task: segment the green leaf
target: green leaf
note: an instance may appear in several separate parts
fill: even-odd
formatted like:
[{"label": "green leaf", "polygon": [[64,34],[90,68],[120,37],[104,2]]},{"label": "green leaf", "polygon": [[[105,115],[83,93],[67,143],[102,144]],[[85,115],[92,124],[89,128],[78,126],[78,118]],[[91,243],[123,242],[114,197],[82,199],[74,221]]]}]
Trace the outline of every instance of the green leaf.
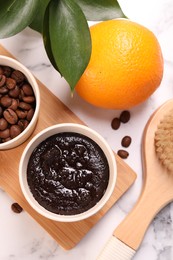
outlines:
[{"label": "green leaf", "polygon": [[35,17],[31,24],[30,25],[31,28],[41,33],[42,33],[43,29],[43,21],[45,13],[46,8],[51,0],[42,0],[41,2],[40,0],[39,11],[38,9],[39,13],[39,14],[35,16]]},{"label": "green leaf", "polygon": [[[77,82],[83,73],[89,61],[91,53],[91,42],[90,33],[86,19],[83,13],[78,5],[72,0],[51,0],[48,7],[48,11],[45,16],[44,23],[44,29],[43,31],[45,47],[53,66],[55,62],[57,68],[70,85],[72,91],[73,91]],[[53,55],[53,60],[51,58]]]},{"label": "green leaf", "polygon": [[39,0],[5,0],[0,2],[0,38],[10,37],[11,36],[16,34],[21,31],[31,23],[33,19],[37,9],[39,5]]},{"label": "green leaf", "polygon": [[51,46],[49,31],[49,5],[45,12],[43,26],[43,40],[45,48],[46,51],[49,59],[56,70],[60,72],[55,61],[52,51]]},{"label": "green leaf", "polygon": [[119,1],[113,0],[74,0],[81,8],[83,11],[88,21],[99,21],[117,18],[121,18],[125,17],[124,13],[122,11],[118,2]]}]

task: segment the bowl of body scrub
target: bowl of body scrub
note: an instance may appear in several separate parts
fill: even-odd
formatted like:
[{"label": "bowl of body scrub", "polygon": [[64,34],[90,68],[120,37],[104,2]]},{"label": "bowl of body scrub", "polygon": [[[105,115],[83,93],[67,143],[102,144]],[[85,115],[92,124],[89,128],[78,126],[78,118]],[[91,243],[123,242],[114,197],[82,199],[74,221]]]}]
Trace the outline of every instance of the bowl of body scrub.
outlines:
[{"label": "bowl of body scrub", "polygon": [[70,222],[82,220],[87,218],[97,213],[106,203],[109,199],[115,187],[117,175],[117,169],[115,157],[111,149],[103,137],[95,131],[88,127],[80,124],[70,123],[64,123],[51,126],[45,129],[32,138],[32,139],[27,145],[22,154],[19,166],[19,178],[22,191],[27,201],[37,212],[46,217],[55,221]]},{"label": "bowl of body scrub", "polygon": [[32,133],[36,125],[38,117],[40,105],[40,97],[39,88],[37,83],[34,77],[28,69],[23,65],[19,62],[14,59],[4,56],[0,55],[0,150],[4,150],[13,148],[19,145],[25,141]]}]

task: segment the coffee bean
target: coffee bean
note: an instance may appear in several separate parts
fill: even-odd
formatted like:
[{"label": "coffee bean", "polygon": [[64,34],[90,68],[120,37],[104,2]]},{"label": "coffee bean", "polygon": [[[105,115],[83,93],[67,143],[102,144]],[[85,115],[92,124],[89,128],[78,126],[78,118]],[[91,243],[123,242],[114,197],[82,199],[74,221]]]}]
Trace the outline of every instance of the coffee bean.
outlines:
[{"label": "coffee bean", "polygon": [[11,79],[12,77],[15,81],[16,80],[17,83],[20,83],[24,81],[25,80],[25,76],[24,75],[21,71],[17,70],[14,70],[11,75]]},{"label": "coffee bean", "polygon": [[32,108],[28,111],[26,119],[29,121],[31,121],[32,118],[34,114],[34,109]]},{"label": "coffee bean", "polygon": [[0,116],[1,118],[3,114],[3,110],[0,104]]},{"label": "coffee bean", "polygon": [[11,90],[12,89],[14,89],[16,85],[16,81],[15,80],[11,78],[7,78],[6,80],[6,84],[7,88]]},{"label": "coffee bean", "polygon": [[129,153],[127,151],[123,150],[118,150],[117,154],[123,159],[126,159],[129,155]]},{"label": "coffee bean", "polygon": [[28,125],[30,123],[28,121],[24,119],[20,119],[18,122],[18,124],[23,131]]},{"label": "coffee bean", "polygon": [[11,208],[14,213],[18,213],[18,214],[22,212],[23,210],[23,208],[17,203],[13,203],[11,206]]},{"label": "coffee bean", "polygon": [[8,93],[10,94],[8,95],[14,98],[18,98],[20,93],[20,89],[19,86],[16,85],[15,88],[11,89]]},{"label": "coffee bean", "polygon": [[9,109],[4,110],[3,114],[4,116],[4,117],[8,123],[12,124],[16,124],[18,120],[18,118],[17,114],[13,110],[9,108]]},{"label": "coffee bean", "polygon": [[126,110],[124,111],[120,114],[120,121],[123,123],[127,123],[130,119],[130,112]]},{"label": "coffee bean", "polygon": [[3,69],[0,65],[0,75],[4,74],[3,73]]},{"label": "coffee bean", "polygon": [[3,96],[0,101],[0,104],[5,107],[9,107],[12,103],[12,98],[11,98],[7,96]]},{"label": "coffee bean", "polygon": [[4,85],[6,81],[6,76],[4,75],[0,75],[0,87],[4,86]]},{"label": "coffee bean", "polygon": [[1,131],[6,129],[8,127],[8,123],[4,118],[0,118],[0,129]]},{"label": "coffee bean", "polygon": [[8,88],[5,86],[1,87],[0,88],[0,94],[4,94],[8,93]]},{"label": "coffee bean", "polygon": [[22,109],[27,110],[29,110],[33,107],[31,105],[25,102],[19,102],[19,107]]},{"label": "coffee bean", "polygon": [[34,94],[32,88],[29,84],[24,84],[22,87],[22,89],[25,95],[28,96],[33,96]]},{"label": "coffee bean", "polygon": [[2,140],[2,143],[6,142],[11,140],[11,137],[9,137],[7,138],[0,139]]},{"label": "coffee bean", "polygon": [[10,128],[10,137],[13,138],[14,138],[19,135],[22,131],[19,125],[12,125]]},{"label": "coffee bean", "polygon": [[20,92],[19,97],[18,97],[20,101],[23,101],[23,98],[25,95],[22,89],[20,89]]},{"label": "coffee bean", "polygon": [[10,130],[8,128],[2,131],[0,131],[0,138],[6,138],[10,137]]},{"label": "coffee bean", "polygon": [[18,109],[15,111],[18,117],[18,118],[22,119],[26,118],[28,113],[27,113],[26,109],[25,111]]},{"label": "coffee bean", "polygon": [[120,127],[120,123],[121,123],[119,119],[119,117],[118,119],[117,117],[113,119],[111,123],[112,128],[115,130],[116,130]]},{"label": "coffee bean", "polygon": [[35,101],[35,97],[33,96],[25,96],[24,98],[23,96],[23,101],[27,103],[33,103]]},{"label": "coffee bean", "polygon": [[15,111],[16,110],[17,110],[19,104],[19,100],[17,99],[12,99],[12,102],[10,106],[8,107]]},{"label": "coffee bean", "polygon": [[131,143],[131,137],[129,136],[124,136],[121,142],[122,146],[127,148],[127,146],[128,148]]},{"label": "coffee bean", "polygon": [[3,66],[3,74],[7,77],[9,77],[11,75],[12,69],[11,67],[7,66]]},{"label": "coffee bean", "polygon": [[23,121],[25,120],[21,119],[20,119],[17,124],[18,124],[22,131],[24,130],[24,122]]},{"label": "coffee bean", "polygon": [[10,67],[6,66],[0,66],[0,144],[8,141],[14,138],[18,135],[28,126],[30,121],[31,121],[35,111],[35,96],[32,87],[27,80],[27,79],[23,73]]}]

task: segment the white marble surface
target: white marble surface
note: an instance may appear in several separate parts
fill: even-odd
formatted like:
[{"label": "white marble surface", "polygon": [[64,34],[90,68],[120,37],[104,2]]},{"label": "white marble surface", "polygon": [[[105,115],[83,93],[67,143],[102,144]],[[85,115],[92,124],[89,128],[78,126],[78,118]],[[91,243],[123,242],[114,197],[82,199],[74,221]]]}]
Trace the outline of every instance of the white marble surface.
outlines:
[{"label": "white marble surface", "polygon": [[[137,179],[135,183],[129,190],[113,207],[104,217],[84,238],[75,248],[69,251],[62,250],[54,240],[24,211],[20,214],[16,214],[11,211],[11,205],[14,201],[4,192],[0,189],[0,259],[3,260],[35,260],[40,259],[47,260],[65,260],[69,259],[74,260],[78,259],[85,260],[95,260],[99,252],[113,231],[128,213],[136,202],[141,190],[142,182],[141,143],[142,133],[145,125],[149,117],[155,109],[165,101],[173,97],[173,0],[121,0],[120,2],[126,15],[132,20],[136,21],[146,26],[154,32],[157,36],[162,48],[165,64],[164,75],[162,83],[158,90],[143,104],[135,108],[131,109],[131,119],[129,123],[122,125],[118,131],[112,131],[110,124],[112,119],[120,114],[120,111],[112,110],[104,110],[93,107],[83,101],[76,95],[71,99],[68,85],[66,83],[51,66],[44,49],[41,37],[36,33],[29,29],[24,30],[16,36],[0,41],[0,43],[5,47],[21,62],[29,68],[33,73],[37,77],[74,112],[88,125],[103,135],[115,152],[120,148],[120,140],[125,135],[132,135],[132,143],[128,150],[130,154],[126,162],[137,172]],[[134,258],[136,260],[173,260],[173,204],[170,204],[158,214],[151,224],[145,236],[140,248]]]}]

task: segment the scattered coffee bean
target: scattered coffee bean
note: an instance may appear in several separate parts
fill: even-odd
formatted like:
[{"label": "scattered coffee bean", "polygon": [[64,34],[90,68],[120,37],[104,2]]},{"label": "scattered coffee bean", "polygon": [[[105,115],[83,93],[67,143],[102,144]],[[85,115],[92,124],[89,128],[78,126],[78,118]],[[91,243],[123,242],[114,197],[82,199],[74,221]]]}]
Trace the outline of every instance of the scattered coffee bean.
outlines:
[{"label": "scattered coffee bean", "polygon": [[0,144],[8,141],[14,138],[18,135],[27,127],[33,116],[35,111],[35,101],[36,103],[34,92],[31,86],[23,73],[10,67],[6,66],[0,66]]},{"label": "scattered coffee bean", "polygon": [[126,159],[129,155],[130,154],[126,151],[121,149],[122,150],[118,150],[117,154],[123,159]]},{"label": "scattered coffee bean", "polygon": [[[118,119],[117,117],[112,120],[111,125],[113,129],[117,130],[120,126],[121,122],[123,123],[127,123],[130,119],[130,112],[126,110],[122,111]],[[131,143],[131,137],[129,136],[124,136],[121,141],[121,145],[124,147],[128,147]],[[122,149],[119,149],[117,153],[121,158],[126,159],[129,155],[130,154],[126,151]]]},{"label": "scattered coffee bean", "polygon": [[120,122],[121,124],[119,117],[118,119],[117,117],[113,119],[111,123],[112,128],[115,130],[117,130],[120,126]]},{"label": "scattered coffee bean", "polygon": [[12,211],[15,213],[20,213],[24,210],[23,209],[18,203],[13,203],[11,206]]},{"label": "scattered coffee bean", "polygon": [[127,123],[130,119],[130,112],[126,110],[124,111],[120,114],[120,121],[123,123]]},{"label": "scattered coffee bean", "polygon": [[121,144],[122,146],[127,148],[127,146],[128,148],[131,143],[131,137],[129,136],[124,136],[121,142]]}]

